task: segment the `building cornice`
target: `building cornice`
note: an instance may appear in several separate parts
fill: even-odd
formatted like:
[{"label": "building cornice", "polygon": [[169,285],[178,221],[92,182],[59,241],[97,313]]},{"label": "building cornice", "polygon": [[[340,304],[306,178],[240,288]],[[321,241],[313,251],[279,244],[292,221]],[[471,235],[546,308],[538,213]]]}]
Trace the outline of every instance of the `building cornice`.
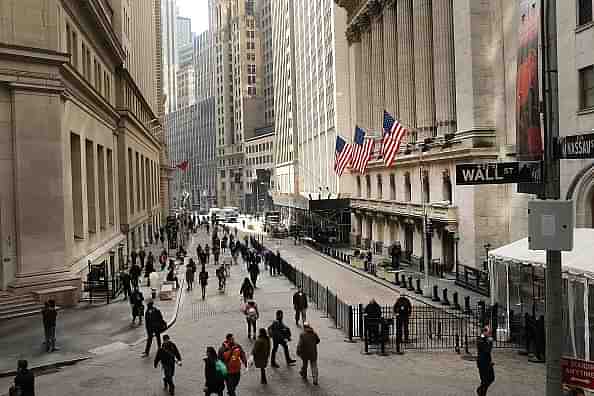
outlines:
[{"label": "building cornice", "polygon": [[82,5],[86,6],[90,14],[96,23],[96,25],[104,34],[105,41],[109,46],[118,60],[118,63],[124,63],[126,56],[124,49],[113,28],[113,8],[103,0],[81,0]]},{"label": "building cornice", "polygon": [[133,90],[136,96],[138,97],[142,104],[148,111],[152,120],[157,120],[160,122],[155,112],[146,99],[136,83],[134,79],[126,67],[120,67],[117,71],[118,74],[120,74]]},{"label": "building cornice", "polygon": [[69,54],[44,49],[7,44],[0,42],[0,59],[4,58],[13,61],[24,61],[53,66],[60,66],[70,60]]},{"label": "building cornice", "polygon": [[116,109],[120,117],[120,121],[118,124],[120,128],[124,127],[126,122],[129,122],[135,126],[147,139],[159,150],[161,146],[159,139],[151,133],[151,132],[145,125],[141,123],[135,115],[130,110],[126,108],[127,109]]}]

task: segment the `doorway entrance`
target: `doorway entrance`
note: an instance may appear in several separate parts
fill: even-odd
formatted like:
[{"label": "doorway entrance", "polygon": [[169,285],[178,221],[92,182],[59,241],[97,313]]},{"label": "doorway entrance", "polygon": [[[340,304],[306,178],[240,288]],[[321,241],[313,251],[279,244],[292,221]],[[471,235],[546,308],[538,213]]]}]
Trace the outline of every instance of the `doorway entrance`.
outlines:
[{"label": "doorway entrance", "polygon": [[455,260],[454,255],[455,257],[454,244],[455,244],[454,239],[454,234],[450,232],[444,231],[442,235],[443,240],[442,241],[442,262],[444,266],[444,271],[451,272],[453,269]]}]

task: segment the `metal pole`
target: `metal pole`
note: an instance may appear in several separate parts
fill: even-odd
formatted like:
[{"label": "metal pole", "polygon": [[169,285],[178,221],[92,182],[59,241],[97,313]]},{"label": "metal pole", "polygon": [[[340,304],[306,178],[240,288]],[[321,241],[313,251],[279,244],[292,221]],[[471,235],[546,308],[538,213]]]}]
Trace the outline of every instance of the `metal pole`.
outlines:
[{"label": "metal pole", "polygon": [[[558,200],[560,196],[560,160],[554,156],[554,146],[559,133],[558,112],[558,100],[556,24],[556,0],[541,0],[541,38],[543,51],[542,68],[544,109],[543,113],[544,141],[544,193],[540,198]],[[546,396],[561,396],[562,390],[561,371],[562,335],[563,335],[561,306],[562,298],[562,281],[561,272],[562,268],[561,251],[547,250],[546,257]]]}]

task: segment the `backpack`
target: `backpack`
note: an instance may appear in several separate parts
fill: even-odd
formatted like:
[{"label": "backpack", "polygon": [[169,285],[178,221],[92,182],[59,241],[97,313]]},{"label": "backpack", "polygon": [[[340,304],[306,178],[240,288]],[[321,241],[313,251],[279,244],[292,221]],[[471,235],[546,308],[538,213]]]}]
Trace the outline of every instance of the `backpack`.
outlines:
[{"label": "backpack", "polygon": [[234,346],[227,350],[223,354],[225,362],[227,366],[228,372],[230,374],[235,374],[240,372],[242,363],[241,358],[241,348],[235,344]]},{"label": "backpack", "polygon": [[216,363],[215,364],[216,371],[219,377],[223,379],[227,377],[228,373],[227,367],[226,367],[225,363],[220,360],[217,359]]},{"label": "backpack", "polygon": [[257,310],[254,308],[256,307],[249,307],[247,310],[246,315],[248,320],[255,321],[257,318]]}]

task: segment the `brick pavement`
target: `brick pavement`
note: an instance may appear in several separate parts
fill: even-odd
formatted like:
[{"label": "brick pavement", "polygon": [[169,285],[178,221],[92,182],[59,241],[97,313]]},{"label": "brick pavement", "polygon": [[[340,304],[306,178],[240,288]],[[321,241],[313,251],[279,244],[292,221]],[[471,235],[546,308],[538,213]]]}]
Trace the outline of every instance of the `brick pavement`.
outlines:
[{"label": "brick pavement", "polygon": [[[253,370],[243,374],[238,393],[242,396],[266,394],[273,395],[295,395],[348,396],[352,395],[407,396],[417,395],[446,396],[473,395],[478,379],[475,363],[463,360],[455,353],[408,353],[402,356],[393,355],[385,357],[362,354],[362,343],[345,343],[343,334],[334,328],[315,311],[310,310],[309,320],[320,335],[320,387],[313,387],[310,382],[303,382],[297,373],[298,367],[291,368],[269,369],[269,385],[264,387],[259,384],[258,373]],[[180,348],[185,363],[176,373],[177,395],[201,395],[203,383],[203,358],[206,345],[218,346],[227,331],[231,331],[248,352],[252,346],[246,335],[245,322],[239,310],[239,284],[245,273],[242,266],[233,267],[227,294],[221,296],[216,289],[216,282],[210,282],[207,300],[203,303],[197,290],[185,299],[177,323],[168,333]],[[139,358],[143,346],[139,345],[103,355],[58,372],[38,377],[38,391],[45,396],[93,395],[165,395],[162,389],[160,370],[152,368],[152,359]],[[544,370],[542,365],[530,365],[511,351],[496,351],[495,356],[497,380],[490,391],[489,396],[535,396],[544,394]],[[290,319],[290,299],[293,291],[288,281],[280,277],[272,278],[264,273],[255,297],[260,306],[262,319],[258,326],[267,326],[278,308],[285,308]],[[287,320],[296,339],[298,330]],[[296,347],[294,340],[289,347],[293,353]],[[6,389],[5,382],[0,382],[0,389]],[[211,264],[209,271],[215,271]]]}]

